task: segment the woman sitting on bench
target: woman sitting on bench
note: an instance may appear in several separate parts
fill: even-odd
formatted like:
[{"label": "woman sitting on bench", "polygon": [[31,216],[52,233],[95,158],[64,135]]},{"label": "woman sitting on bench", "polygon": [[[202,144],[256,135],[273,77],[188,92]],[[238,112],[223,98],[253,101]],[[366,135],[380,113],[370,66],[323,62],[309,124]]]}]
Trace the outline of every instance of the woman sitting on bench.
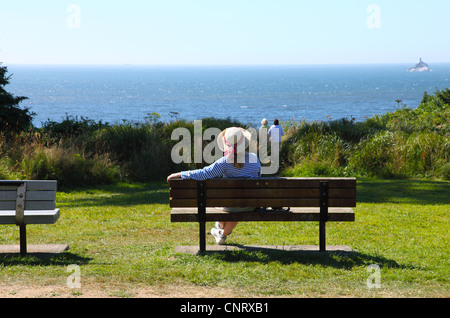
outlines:
[{"label": "woman sitting on bench", "polygon": [[[212,164],[202,169],[187,171],[171,174],[167,179],[168,183],[172,179],[187,179],[202,180],[218,178],[259,178],[261,175],[261,167],[260,162],[256,154],[247,152],[251,139],[251,135],[246,129],[235,127],[225,129],[219,134],[217,138],[218,145],[222,152],[224,152],[224,156]],[[215,237],[217,244],[225,244],[226,238],[236,226],[239,222],[215,222],[215,228],[211,229],[211,234]],[[246,208],[220,208],[229,212],[241,212],[252,211],[257,208],[252,209]]]}]

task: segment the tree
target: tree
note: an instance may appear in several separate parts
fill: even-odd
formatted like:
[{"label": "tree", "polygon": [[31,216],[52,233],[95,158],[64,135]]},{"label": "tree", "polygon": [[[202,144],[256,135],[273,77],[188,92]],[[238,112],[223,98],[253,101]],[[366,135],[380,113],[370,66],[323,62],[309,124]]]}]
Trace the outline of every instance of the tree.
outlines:
[{"label": "tree", "polygon": [[7,132],[18,132],[29,129],[32,125],[32,120],[35,113],[30,112],[28,107],[23,109],[18,106],[21,101],[28,99],[27,97],[19,96],[21,97],[15,96],[5,90],[4,87],[10,83],[11,75],[7,76],[8,70],[6,66],[1,66],[0,62],[0,131]]}]

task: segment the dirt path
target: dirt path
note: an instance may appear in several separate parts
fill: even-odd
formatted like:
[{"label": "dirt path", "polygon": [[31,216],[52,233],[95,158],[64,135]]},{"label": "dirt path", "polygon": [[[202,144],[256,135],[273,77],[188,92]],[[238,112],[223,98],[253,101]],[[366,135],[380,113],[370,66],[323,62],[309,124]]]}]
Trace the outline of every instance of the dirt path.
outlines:
[{"label": "dirt path", "polygon": [[209,298],[234,297],[238,296],[237,294],[220,288],[183,286],[166,286],[159,287],[155,286],[141,287],[135,287],[131,286],[123,287],[117,286],[111,287],[95,284],[84,284],[79,288],[69,288],[65,286],[57,285],[33,286],[18,284],[2,284],[0,290],[0,298],[202,298],[204,297]]}]

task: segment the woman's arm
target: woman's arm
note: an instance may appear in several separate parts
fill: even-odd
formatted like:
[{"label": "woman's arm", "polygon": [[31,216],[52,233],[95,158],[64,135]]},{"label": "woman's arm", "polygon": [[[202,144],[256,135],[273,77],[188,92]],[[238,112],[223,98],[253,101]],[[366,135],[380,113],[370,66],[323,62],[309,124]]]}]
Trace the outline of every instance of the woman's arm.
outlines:
[{"label": "woman's arm", "polygon": [[223,176],[223,174],[226,162],[226,158],[222,157],[212,164],[208,166],[201,169],[186,171],[181,172],[172,174],[167,178],[167,182],[173,179],[179,178],[186,179],[202,180],[218,178]]},{"label": "woman's arm", "polygon": [[167,182],[168,182],[173,179],[180,179],[181,177],[181,172],[177,173],[174,173],[167,177]]}]

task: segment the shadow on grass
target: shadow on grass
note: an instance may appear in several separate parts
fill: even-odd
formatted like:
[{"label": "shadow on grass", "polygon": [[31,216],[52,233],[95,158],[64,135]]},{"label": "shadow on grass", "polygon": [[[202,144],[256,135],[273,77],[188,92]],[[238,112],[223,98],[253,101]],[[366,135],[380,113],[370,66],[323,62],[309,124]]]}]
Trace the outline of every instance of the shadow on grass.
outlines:
[{"label": "shadow on grass", "polygon": [[418,269],[416,266],[400,264],[393,260],[377,255],[376,256],[354,251],[330,251],[326,252],[312,251],[285,251],[268,248],[256,248],[243,246],[239,246],[242,250],[224,251],[207,251],[202,255],[228,262],[256,262],[264,264],[276,262],[286,265],[294,264],[315,265],[349,270],[356,266],[367,266],[372,264],[376,264],[385,268],[412,269]]},{"label": "shadow on grass", "polygon": [[23,256],[17,253],[13,253],[5,254],[0,255],[0,266],[15,266],[19,265],[32,266],[67,266],[73,264],[80,265],[84,265],[89,263],[93,258],[79,256],[79,255],[69,252],[57,253],[59,254],[51,253],[28,253],[27,255]]},{"label": "shadow on grass", "polygon": [[446,204],[450,204],[450,182],[445,181],[393,179],[358,179],[357,184],[357,203],[402,203],[426,205]]}]

